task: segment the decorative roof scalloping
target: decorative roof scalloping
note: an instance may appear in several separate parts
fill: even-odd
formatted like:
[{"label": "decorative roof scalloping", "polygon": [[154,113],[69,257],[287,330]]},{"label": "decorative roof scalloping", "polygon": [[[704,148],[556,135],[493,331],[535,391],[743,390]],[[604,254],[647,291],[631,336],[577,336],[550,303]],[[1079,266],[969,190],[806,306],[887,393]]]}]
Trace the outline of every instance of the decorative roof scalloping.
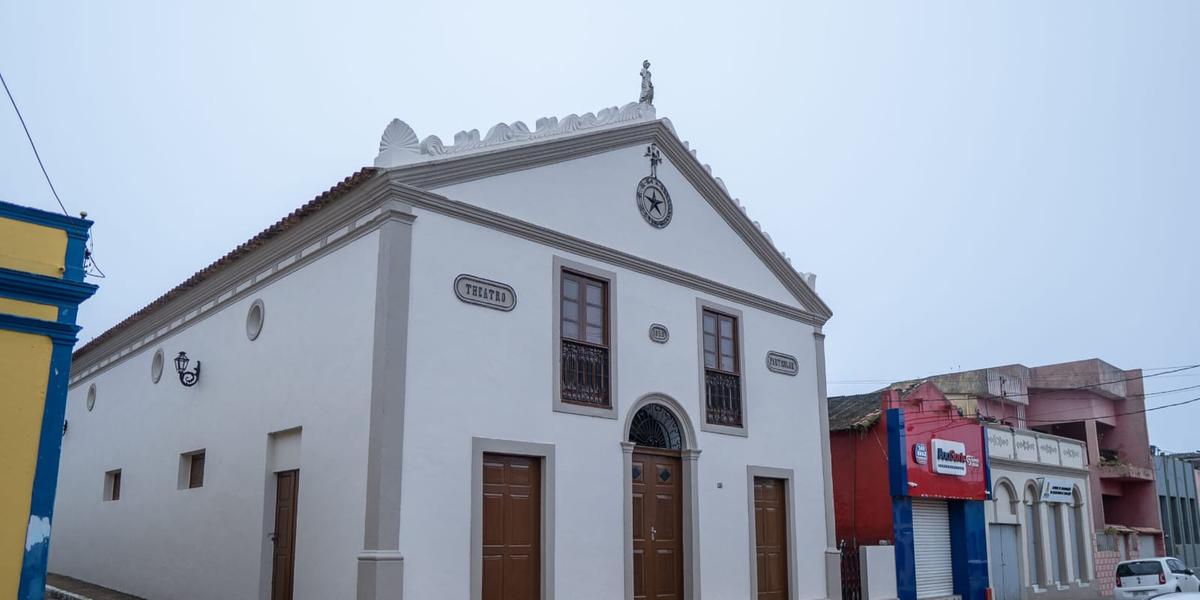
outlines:
[{"label": "decorative roof scalloping", "polygon": [[77,349],[73,355],[73,360],[78,361],[81,357],[144,318],[158,308],[166,304],[214,275],[223,268],[288,230],[310,215],[318,211],[376,175],[380,170],[373,168],[363,168],[343,180],[333,187],[304,204],[286,216],[193,275],[161,296]]},{"label": "decorative roof scalloping", "polygon": [[632,102],[620,108],[614,106],[582,115],[571,114],[560,120],[554,116],[537,119],[533,132],[523,121],[516,121],[510,124],[502,123],[495,124],[481,140],[478,129],[457,132],[454,137],[454,145],[446,145],[435,135],[427,136],[422,142],[408,124],[399,119],[393,119],[385,129],[381,137],[378,154],[374,161],[376,168],[389,168],[445,156],[503,147],[617,125],[638,121],[654,120],[656,112],[651,104]]},{"label": "decorative roof scalloping", "polygon": [[[496,139],[491,144],[466,145],[461,152],[421,158],[389,168],[392,172],[400,172],[407,182],[417,187],[433,188],[494,175],[505,170],[496,163],[503,161],[510,164],[521,162],[510,158],[524,153],[536,159],[520,163],[519,168],[529,168],[554,161],[548,156],[558,152],[554,148],[602,136],[621,138],[627,143],[634,143],[638,136],[622,136],[623,131],[637,132],[646,127],[658,129],[655,140],[671,161],[726,219],[801,303],[810,311],[827,320],[833,313],[815,292],[815,274],[796,271],[790,259],[780,250],[758,222],[751,219],[744,204],[730,194],[723,180],[712,175],[711,166],[700,162],[696,150],[679,137],[669,119],[634,118],[601,122],[590,118],[585,121],[593,126],[552,130],[542,135],[508,139]],[[376,164],[388,164],[377,157]],[[571,121],[572,114],[562,122]],[[598,148],[602,151],[612,148]]]}]

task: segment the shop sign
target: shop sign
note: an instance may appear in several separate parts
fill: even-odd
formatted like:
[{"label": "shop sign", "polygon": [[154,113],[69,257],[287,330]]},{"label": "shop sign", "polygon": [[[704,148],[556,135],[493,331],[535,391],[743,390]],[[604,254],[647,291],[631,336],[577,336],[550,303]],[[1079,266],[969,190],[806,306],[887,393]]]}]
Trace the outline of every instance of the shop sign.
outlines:
[{"label": "shop sign", "polygon": [[933,455],[933,469],[935,473],[957,476],[965,476],[968,462],[968,458],[964,443],[938,439],[932,439]]},{"label": "shop sign", "polygon": [[1040,496],[1042,502],[1050,502],[1067,503],[1073,501],[1073,491],[1074,487],[1072,481],[1065,479],[1049,477],[1039,478],[1041,492]]},{"label": "shop sign", "polygon": [[516,294],[512,287],[506,284],[464,274],[458,276],[454,282],[454,292],[460,301],[502,311],[511,311],[516,305]]},{"label": "shop sign", "polygon": [[913,448],[914,459],[916,463],[922,465],[927,464],[928,460],[928,455],[927,446],[923,443],[916,443]]}]

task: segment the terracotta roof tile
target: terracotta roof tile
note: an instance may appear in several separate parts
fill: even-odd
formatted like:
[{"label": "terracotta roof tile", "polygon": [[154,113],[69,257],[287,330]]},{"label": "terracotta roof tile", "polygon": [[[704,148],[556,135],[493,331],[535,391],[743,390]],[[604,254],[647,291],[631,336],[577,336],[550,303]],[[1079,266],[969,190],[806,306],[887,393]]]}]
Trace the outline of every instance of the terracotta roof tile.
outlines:
[{"label": "terracotta roof tile", "polygon": [[314,198],[217,260],[199,271],[152,302],[85,344],[73,353],[73,359],[78,360],[84,355],[98,347],[122,331],[132,326],[160,307],[165,305],[267,242],[285,232],[311,215],[331,204],[362,183],[370,179],[381,170],[374,168],[363,168],[343,180],[332,188]]}]

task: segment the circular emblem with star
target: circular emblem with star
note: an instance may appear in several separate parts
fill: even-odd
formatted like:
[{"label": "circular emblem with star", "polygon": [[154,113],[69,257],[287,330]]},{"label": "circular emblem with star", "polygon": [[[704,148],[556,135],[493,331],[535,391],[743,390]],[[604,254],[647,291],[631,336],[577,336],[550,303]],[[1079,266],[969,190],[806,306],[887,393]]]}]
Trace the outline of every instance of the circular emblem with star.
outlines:
[{"label": "circular emblem with star", "polygon": [[639,210],[644,219],[652,226],[656,228],[664,228],[670,223],[673,212],[672,204],[666,188],[660,180],[653,176],[648,176],[641,179],[638,186],[636,197]]}]

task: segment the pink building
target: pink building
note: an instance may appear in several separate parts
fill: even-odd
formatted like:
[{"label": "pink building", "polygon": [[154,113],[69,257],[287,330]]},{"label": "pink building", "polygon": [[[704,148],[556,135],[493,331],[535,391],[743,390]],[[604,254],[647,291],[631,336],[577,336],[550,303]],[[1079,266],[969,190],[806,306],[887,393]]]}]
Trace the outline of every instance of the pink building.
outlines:
[{"label": "pink building", "polygon": [[1085,442],[1089,477],[1088,501],[1094,532],[1095,583],[1102,595],[1111,595],[1116,562],[1130,557],[1160,555],[1164,550],[1153,465],[1144,410],[1144,396],[1141,370],[1122,370],[1097,358],[1037,367],[1010,365],[930,377],[965,414],[976,414],[983,420],[1007,425],[1016,430],[1031,430]]}]

